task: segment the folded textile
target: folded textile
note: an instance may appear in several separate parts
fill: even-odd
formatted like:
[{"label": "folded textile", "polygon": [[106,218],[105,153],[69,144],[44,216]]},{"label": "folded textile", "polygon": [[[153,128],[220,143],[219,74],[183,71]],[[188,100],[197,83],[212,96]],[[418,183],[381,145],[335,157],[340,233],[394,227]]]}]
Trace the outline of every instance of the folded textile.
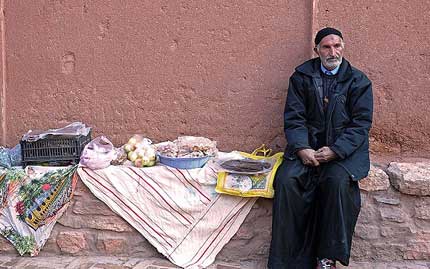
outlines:
[{"label": "folded textile", "polygon": [[9,168],[12,166],[9,151],[9,149],[7,148],[0,147],[0,167]]},{"label": "folded textile", "polygon": [[33,256],[37,255],[49,237],[56,221],[66,209],[73,195],[73,191],[76,185],[77,177],[75,173],[77,166],[72,167],[52,170],[40,173],[27,166],[27,170],[19,169],[5,169],[0,171],[0,234],[12,243],[20,255],[29,254]]},{"label": "folded textile", "polygon": [[255,202],[257,198],[247,198],[216,194],[214,185],[205,185],[206,182],[216,182],[217,174],[207,165],[202,168],[186,170],[177,169],[166,166],[158,166],[146,168],[141,168],[121,166],[110,166],[104,169],[96,170],[80,167],[78,171],[80,178],[93,194],[108,205],[111,209],[122,217],[144,236],[156,249],[176,265],[185,268],[199,268],[206,267],[213,263],[217,254],[237,231]]},{"label": "folded textile", "polygon": [[0,167],[6,168],[10,168],[13,166],[20,166],[22,163],[21,150],[21,146],[22,145],[18,144],[16,146],[12,148],[8,148],[0,147]]},{"label": "folded textile", "polygon": [[10,149],[9,150],[9,155],[11,163],[11,166],[21,166],[22,164],[21,147],[20,143],[19,145],[18,143],[16,146]]}]

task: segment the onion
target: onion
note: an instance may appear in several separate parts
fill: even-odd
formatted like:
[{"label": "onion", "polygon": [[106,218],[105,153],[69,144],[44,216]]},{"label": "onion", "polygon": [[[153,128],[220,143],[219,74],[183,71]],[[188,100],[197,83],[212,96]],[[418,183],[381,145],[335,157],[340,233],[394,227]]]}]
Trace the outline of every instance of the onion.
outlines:
[{"label": "onion", "polygon": [[149,157],[155,156],[156,154],[155,148],[152,146],[151,146],[147,148],[146,151],[146,155]]},{"label": "onion", "polygon": [[142,160],[142,159],[139,158],[135,160],[133,164],[134,164],[135,167],[139,167],[139,168],[144,166],[144,164]]},{"label": "onion", "polygon": [[151,160],[149,161],[145,163],[144,162],[144,166],[151,167],[149,166],[154,166],[156,162],[155,160]]},{"label": "onion", "polygon": [[137,143],[137,139],[133,137],[129,139],[128,144],[132,145],[133,146]]},{"label": "onion", "polygon": [[134,151],[132,151],[128,153],[128,159],[133,162],[138,158],[138,154]]},{"label": "onion", "polygon": [[124,145],[124,149],[127,153],[133,151],[135,149],[134,145],[130,144],[128,144],[128,143]]},{"label": "onion", "polygon": [[134,151],[137,153],[138,157],[142,158],[142,157],[146,156],[146,150],[143,148],[138,148]]}]

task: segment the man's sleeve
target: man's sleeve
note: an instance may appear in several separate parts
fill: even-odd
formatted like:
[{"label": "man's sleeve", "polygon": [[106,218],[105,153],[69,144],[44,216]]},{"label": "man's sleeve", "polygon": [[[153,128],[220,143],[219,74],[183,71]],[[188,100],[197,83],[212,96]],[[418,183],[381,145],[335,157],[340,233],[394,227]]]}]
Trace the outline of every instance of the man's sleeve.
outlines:
[{"label": "man's sleeve", "polygon": [[297,74],[293,74],[293,75],[290,79],[285,108],[284,113],[284,130],[288,145],[295,152],[301,149],[306,148],[310,148],[308,141],[308,130],[306,126],[306,108],[305,93],[304,93],[302,80]]},{"label": "man's sleeve", "polygon": [[336,140],[334,144],[329,147],[337,154],[340,159],[344,159],[351,155],[368,137],[368,133],[371,127],[373,110],[373,101],[372,86],[370,80],[363,74],[362,76],[356,84],[355,88],[352,89],[351,94],[350,104],[352,107],[352,114],[351,121],[344,131]]}]

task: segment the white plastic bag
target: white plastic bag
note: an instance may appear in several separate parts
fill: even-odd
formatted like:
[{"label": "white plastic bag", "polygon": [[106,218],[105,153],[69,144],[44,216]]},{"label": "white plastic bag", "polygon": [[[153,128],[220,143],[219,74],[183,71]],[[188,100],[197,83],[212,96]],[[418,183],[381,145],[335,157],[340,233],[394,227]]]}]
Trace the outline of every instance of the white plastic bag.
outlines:
[{"label": "white plastic bag", "polygon": [[116,156],[116,152],[114,147],[112,143],[104,136],[99,136],[88,143],[85,147],[81,155],[80,160],[80,165],[87,167],[94,170],[98,169],[102,169],[108,167],[113,159],[114,160]]}]

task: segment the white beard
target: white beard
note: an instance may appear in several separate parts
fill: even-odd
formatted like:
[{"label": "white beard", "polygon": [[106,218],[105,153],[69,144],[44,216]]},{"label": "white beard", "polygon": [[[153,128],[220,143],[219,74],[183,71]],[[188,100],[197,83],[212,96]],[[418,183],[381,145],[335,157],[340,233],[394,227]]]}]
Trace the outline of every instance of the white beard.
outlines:
[{"label": "white beard", "polygon": [[320,57],[321,61],[323,64],[323,66],[330,70],[332,70],[339,66],[342,62],[342,57],[341,57],[337,59],[333,59],[327,60],[327,58]]}]

